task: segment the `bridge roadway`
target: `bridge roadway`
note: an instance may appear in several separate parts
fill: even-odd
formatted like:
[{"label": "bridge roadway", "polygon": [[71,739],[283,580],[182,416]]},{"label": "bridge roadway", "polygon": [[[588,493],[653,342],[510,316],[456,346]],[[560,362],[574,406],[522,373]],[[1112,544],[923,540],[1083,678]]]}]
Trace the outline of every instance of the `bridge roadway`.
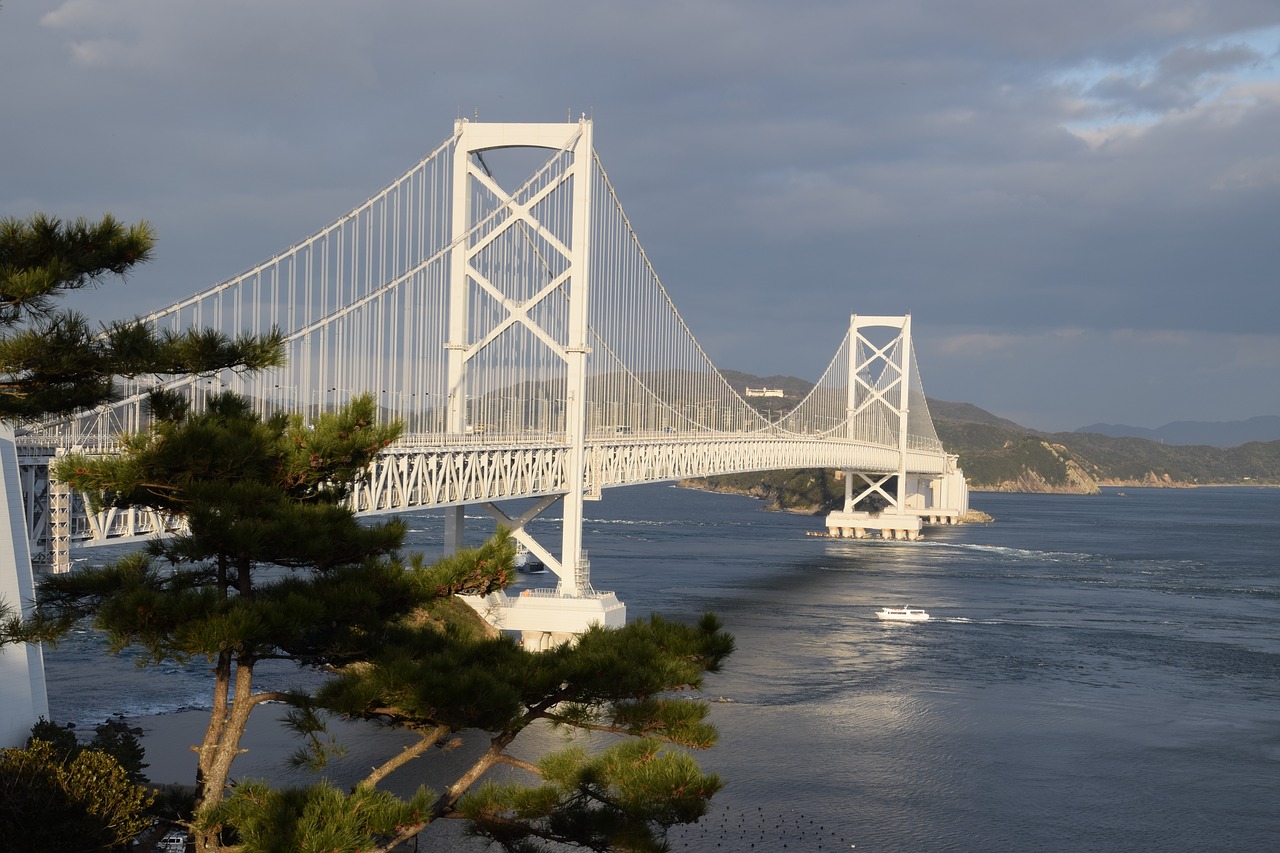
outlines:
[{"label": "bridge roadway", "polygon": [[[568,493],[570,443],[549,443],[544,439],[506,440],[496,436],[482,444],[457,443],[446,436],[410,436],[383,452],[353,496],[355,510],[360,513],[377,513],[425,507],[443,507]],[[583,492],[596,497],[606,488],[745,472],[802,468],[852,469],[871,474],[897,474],[900,462],[898,449],[869,443],[779,434],[709,436],[701,438],[657,434],[586,440]],[[907,451],[906,472],[931,477],[945,474],[948,456],[940,451]]]},{"label": "bridge roadway", "polygon": [[[351,495],[352,508],[361,516],[428,508],[454,507],[526,498],[557,497],[570,493],[571,445],[564,437],[539,435],[522,436],[423,434],[406,436],[383,451]],[[596,498],[607,488],[746,472],[802,468],[835,468],[875,475],[897,474],[900,464],[899,449],[866,442],[779,433],[694,436],[657,433],[587,438],[584,446],[583,493]],[[48,481],[47,466],[58,450],[41,441],[19,438],[18,452],[32,551],[38,561],[49,561],[72,546],[91,546],[140,540],[165,533],[166,521],[155,513],[137,510],[108,509],[98,514],[88,514],[84,503]],[[906,471],[927,480],[947,474],[948,456],[940,449],[907,450]],[[112,446],[102,445],[84,451],[111,453]]]}]

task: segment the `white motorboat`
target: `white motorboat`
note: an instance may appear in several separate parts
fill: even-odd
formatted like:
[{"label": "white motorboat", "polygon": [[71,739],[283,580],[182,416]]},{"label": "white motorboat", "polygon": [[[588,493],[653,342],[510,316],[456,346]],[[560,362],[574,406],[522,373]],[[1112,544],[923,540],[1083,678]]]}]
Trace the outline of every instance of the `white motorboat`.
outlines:
[{"label": "white motorboat", "polygon": [[922,609],[915,608],[909,607],[884,607],[875,612],[878,619],[889,621],[906,621],[913,622],[930,620],[929,614]]}]

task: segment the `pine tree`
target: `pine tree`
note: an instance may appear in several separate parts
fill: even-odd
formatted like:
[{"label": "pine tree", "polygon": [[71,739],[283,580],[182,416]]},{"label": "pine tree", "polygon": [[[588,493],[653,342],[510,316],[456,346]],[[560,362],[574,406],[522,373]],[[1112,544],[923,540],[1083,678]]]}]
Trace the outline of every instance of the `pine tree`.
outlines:
[{"label": "pine tree", "polygon": [[89,743],[87,748],[102,751],[113,757],[127,773],[130,780],[137,783],[145,782],[146,778],[143,772],[149,765],[144,762],[144,750],[135,733],[123,721],[110,719],[95,727],[95,735]]},{"label": "pine tree", "polygon": [[203,373],[227,369],[258,369],[282,363],[281,334],[232,338],[205,330],[155,332],[139,321],[117,322],[97,329],[84,315],[59,307],[59,298],[69,292],[123,278],[137,265],[150,259],[156,242],[152,228],[144,222],[127,227],[108,214],[95,223],[81,218],[69,223],[38,213],[28,219],[0,218],[0,420],[15,423],[84,411],[116,398],[114,377]]},{"label": "pine tree", "polygon": [[[709,613],[694,627],[652,616],[619,629],[591,628],[576,641],[546,652],[529,653],[507,637],[489,637],[428,621],[400,627],[381,636],[362,665],[350,667],[316,694],[315,704],[350,717],[372,719],[418,733],[420,740],[372,771],[355,790],[371,790],[392,771],[441,744],[456,746],[460,734],[486,733],[488,746],[473,764],[413,819],[353,850],[388,850],[440,818],[463,817],[470,821],[472,831],[511,851],[551,851],[570,844],[592,850],[665,851],[668,828],[700,819],[721,783],[714,774],[704,774],[686,750],[713,746],[717,733],[706,721],[709,705],[695,695],[706,673],[718,670],[733,648],[733,639]],[[530,762],[507,753],[522,731],[540,721],[564,728],[610,735],[611,745],[594,752],[577,745]],[[529,773],[530,783],[481,783],[487,772],[502,764]],[[301,729],[316,721],[296,719]],[[267,845],[245,850],[277,849]]]},{"label": "pine tree", "polygon": [[[58,307],[65,293],[124,279],[131,270],[151,257],[155,243],[154,230],[145,222],[126,227],[109,214],[96,223],[81,219],[67,223],[40,213],[26,219],[0,218],[0,421],[13,425],[81,412],[118,398],[114,377],[166,376],[210,373],[225,369],[260,369],[280,364],[284,356],[279,332],[235,339],[207,330],[153,332],[140,321],[118,322],[97,329],[84,315]],[[27,637],[16,602],[0,601],[0,646]]]},{"label": "pine tree", "polygon": [[[296,416],[255,417],[244,400],[229,395],[212,399],[206,412],[193,415],[158,398],[154,411],[171,413],[148,434],[129,438],[124,455],[111,459],[65,458],[57,475],[102,504],[156,508],[186,519],[185,530],[111,566],[47,578],[41,585],[41,614],[57,621],[89,615],[116,648],[141,646],[155,662],[206,657],[214,663],[215,683],[209,727],[198,751],[199,806],[196,825],[199,850],[213,850],[232,838],[245,850],[386,850],[442,818],[459,817],[507,849],[536,850],[541,842],[576,844],[595,850],[660,850],[668,827],[701,817],[720,781],[700,770],[684,750],[710,746],[716,733],[706,722],[707,704],[690,695],[732,650],[732,641],[712,616],[691,627],[652,617],[615,630],[591,629],[575,643],[537,654],[487,629],[457,595],[489,593],[512,580],[513,547],[502,532],[483,546],[427,565],[420,556],[399,557],[403,528],[398,522],[364,527],[339,502],[370,458],[397,433],[372,425],[373,401],[367,396],[309,426]],[[269,699],[293,703],[292,722],[312,746],[297,758],[322,765],[326,741],[321,736],[325,711],[396,726],[419,734],[415,745],[390,757],[349,793],[322,784],[298,790],[243,783],[229,789],[230,769],[251,710]],[[443,790],[402,801],[378,787],[393,770],[432,753],[432,746],[483,731],[489,743],[475,763]],[[622,742],[598,753],[573,749],[532,762],[508,754],[520,733],[538,721],[615,735]],[[338,673],[313,696],[255,689],[253,678],[257,662],[280,658]],[[500,764],[530,772],[532,785],[491,785],[484,779]]]},{"label": "pine tree", "polygon": [[[352,636],[375,632],[421,600],[420,578],[386,557],[398,550],[405,530],[398,520],[366,527],[342,502],[351,484],[374,455],[394,439],[398,429],[374,425],[372,397],[357,398],[349,407],[306,425],[300,416],[257,417],[246,400],[229,394],[211,398],[204,412],[190,413],[176,398],[158,393],[151,407],[160,417],[151,431],[127,438],[123,454],[110,458],[66,457],[56,466],[55,475],[91,497],[93,506],[145,507],[174,515],[186,523],[171,539],[150,542],[146,550],[106,567],[47,577],[41,584],[37,616],[60,626],[75,618],[90,617],[115,650],[138,645],[156,662],[204,657],[213,662],[214,684],[210,722],[198,751],[197,803],[205,809],[221,801],[251,711],[263,702],[290,698],[284,693],[254,690],[254,667],[264,659],[288,659],[311,667],[341,664]],[[212,847],[218,834],[216,825],[206,832],[200,846]]]},{"label": "pine tree", "polygon": [[[617,630],[591,629],[574,644],[537,655],[485,630],[458,595],[482,595],[506,585],[512,577],[513,547],[501,532],[481,548],[428,565],[419,556],[401,559],[402,524],[360,525],[342,502],[351,484],[398,430],[374,425],[371,397],[307,425],[297,416],[255,417],[245,401],[230,395],[213,398],[204,412],[192,413],[172,394],[152,395],[153,430],[125,439],[124,454],[111,458],[65,457],[53,473],[101,506],[154,508],[175,518],[175,535],[111,565],[44,579],[35,618],[5,622],[0,640],[53,637],[77,619],[90,618],[116,650],[140,646],[154,662],[208,658],[215,674],[209,725],[197,750],[198,850],[214,850],[233,837],[243,850],[387,850],[441,818],[466,817],[475,831],[509,850],[533,851],[573,844],[595,850],[662,851],[668,827],[701,817],[720,780],[701,771],[685,750],[713,744],[706,703],[693,697],[706,672],[717,670],[734,644],[712,616],[691,627],[652,618]],[[146,224],[125,228],[112,219],[67,225],[40,216],[0,222],[0,327],[14,330],[0,336],[0,420],[15,421],[74,412],[112,399],[112,377],[268,366],[281,358],[278,335],[232,341],[212,334],[154,335],[137,322],[94,331],[82,316],[54,310],[52,296],[122,274],[149,255],[153,240]],[[229,789],[231,767],[252,709],[273,699],[291,702],[294,727],[311,739],[307,759],[322,763],[324,710],[413,730],[419,742],[378,766],[350,793],[322,784],[290,791],[252,782]],[[488,745],[475,763],[442,791],[401,801],[377,787],[391,772],[465,733],[487,735]],[[538,721],[617,736],[618,743],[596,752],[572,748],[533,762],[508,754],[520,733]],[[253,680],[258,662],[278,658],[340,674],[314,697],[256,688]],[[531,785],[491,784],[485,776],[500,764],[530,773]]]},{"label": "pine tree", "polygon": [[35,740],[47,742],[64,765],[85,749],[101,751],[113,757],[125,771],[132,782],[141,784],[146,781],[142,771],[148,765],[143,762],[144,750],[137,738],[123,721],[109,719],[95,727],[95,735],[87,745],[80,742],[75,733],[73,725],[61,726],[42,717],[33,726],[26,745],[30,747]]}]

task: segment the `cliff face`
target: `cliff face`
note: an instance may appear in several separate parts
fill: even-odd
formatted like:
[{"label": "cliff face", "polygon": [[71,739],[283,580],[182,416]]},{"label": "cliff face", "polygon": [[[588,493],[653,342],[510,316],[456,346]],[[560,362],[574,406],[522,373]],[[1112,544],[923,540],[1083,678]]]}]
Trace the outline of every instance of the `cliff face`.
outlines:
[{"label": "cliff face", "polygon": [[1014,476],[984,484],[976,484],[966,468],[966,476],[973,488],[999,492],[1030,493],[1095,494],[1099,492],[1099,483],[1091,473],[1072,456],[1067,448],[1041,441],[1036,449],[1045,451],[1048,464],[1036,465],[1027,461]]}]

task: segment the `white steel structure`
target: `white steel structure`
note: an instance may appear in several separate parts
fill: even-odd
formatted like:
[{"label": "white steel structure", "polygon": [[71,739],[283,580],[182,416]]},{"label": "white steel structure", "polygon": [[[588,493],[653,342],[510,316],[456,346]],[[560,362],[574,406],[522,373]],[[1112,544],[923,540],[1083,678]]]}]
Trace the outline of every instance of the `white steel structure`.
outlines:
[{"label": "white steel structure", "polygon": [[[276,370],[176,382],[198,407],[212,392],[230,390],[250,398],[262,413],[286,410],[312,416],[365,392],[375,396],[382,415],[405,424],[404,440],[386,450],[354,493],[356,510],[374,514],[429,506],[446,509],[446,547],[461,543],[464,506],[481,504],[559,576],[557,588],[528,602],[499,601],[504,627],[559,634],[592,621],[619,624],[625,612],[612,594],[593,591],[582,539],[583,502],[609,487],[748,471],[808,467],[843,468],[849,484],[847,506],[827,521],[834,535],[864,535],[873,528],[893,537],[914,538],[921,517],[950,518],[966,510],[962,478],[937,439],[915,368],[908,317],[853,317],[848,334],[813,393],[781,420],[771,420],[744,401],[714,367],[691,334],[650,265],[592,146],[592,123],[587,119],[563,124],[490,124],[459,120],[450,139],[372,198],[306,239],[234,278],[147,316],[155,329],[216,328],[233,335],[281,328],[287,335],[287,365]],[[69,546],[162,534],[164,521],[138,512],[87,513],[82,498],[47,480],[47,461],[70,447],[111,452],[113,435],[147,426],[143,381],[122,402],[73,421],[29,425],[19,438],[29,541],[55,572],[66,567]],[[563,537],[557,549],[530,536],[525,525],[558,501],[563,505]],[[874,492],[886,508],[873,516],[855,513],[854,502]],[[499,504],[530,497],[519,511]]]}]

